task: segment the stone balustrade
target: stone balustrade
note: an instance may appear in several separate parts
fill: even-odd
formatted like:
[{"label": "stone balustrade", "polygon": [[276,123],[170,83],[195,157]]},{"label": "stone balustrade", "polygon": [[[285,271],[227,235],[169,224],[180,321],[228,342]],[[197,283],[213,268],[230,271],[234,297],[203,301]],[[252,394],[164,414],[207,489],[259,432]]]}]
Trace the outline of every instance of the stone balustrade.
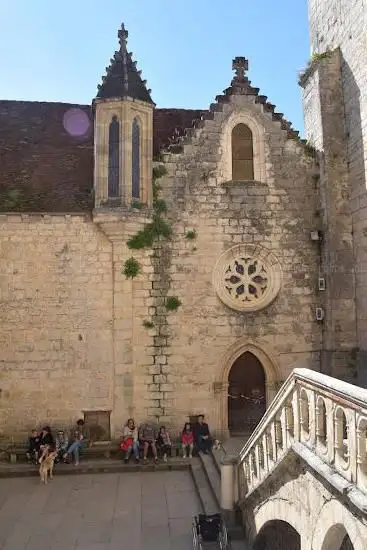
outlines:
[{"label": "stone balustrade", "polygon": [[367,390],[352,385],[308,369],[295,369],[282,387],[240,454],[237,464],[237,498],[241,501],[260,485],[293,446],[300,445],[311,451],[328,466],[363,493],[367,494]]}]

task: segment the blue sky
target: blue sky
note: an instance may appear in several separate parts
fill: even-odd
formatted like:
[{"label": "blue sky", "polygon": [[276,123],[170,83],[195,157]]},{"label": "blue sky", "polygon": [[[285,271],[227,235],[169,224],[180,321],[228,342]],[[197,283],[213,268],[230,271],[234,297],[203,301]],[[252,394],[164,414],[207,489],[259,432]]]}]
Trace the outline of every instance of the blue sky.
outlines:
[{"label": "blue sky", "polygon": [[117,30],[123,20],[129,32],[129,47],[152,91],[153,98],[159,107],[206,108],[220,92],[228,86],[232,76],[231,63],[234,56],[248,57],[250,81],[299,129],[303,128],[301,94],[297,84],[297,75],[306,63],[309,55],[307,0],[226,0],[129,0],[63,0],[59,2],[47,0],[0,0],[0,99],[57,101],[88,104],[93,98],[105,68],[117,45]]}]

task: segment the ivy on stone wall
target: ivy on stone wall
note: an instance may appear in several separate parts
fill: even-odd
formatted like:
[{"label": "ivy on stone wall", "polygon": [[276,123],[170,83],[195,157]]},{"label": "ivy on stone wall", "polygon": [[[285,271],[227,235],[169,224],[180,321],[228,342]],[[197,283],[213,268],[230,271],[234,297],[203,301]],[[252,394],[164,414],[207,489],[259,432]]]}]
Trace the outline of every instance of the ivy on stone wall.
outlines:
[{"label": "ivy on stone wall", "polygon": [[[127,241],[127,246],[131,249],[141,249],[154,247],[154,243],[162,239],[166,240],[170,239],[172,232],[172,228],[164,217],[167,212],[167,205],[165,201],[158,197],[161,187],[157,181],[167,173],[165,166],[159,165],[153,168],[152,179],[153,209],[152,221],[147,224]],[[123,271],[126,277],[131,278],[135,277],[140,271],[140,266],[133,257],[126,261]],[[171,296],[165,299],[165,307],[167,311],[175,311],[181,305],[181,301],[176,297]],[[149,320],[143,320],[143,328],[150,329],[155,327],[155,323]],[[187,233],[186,238],[191,239],[196,239],[196,231],[192,230]],[[155,254],[156,269],[161,263],[159,259],[160,253]],[[161,275],[164,268],[164,261],[159,268]]]},{"label": "ivy on stone wall", "polygon": [[172,233],[172,229],[162,215],[167,212],[167,206],[164,200],[159,199],[159,195],[160,187],[157,180],[166,174],[165,166],[161,165],[153,169],[152,188],[153,186],[153,217],[152,222],[148,223],[144,227],[128,240],[127,245],[130,249],[140,249],[153,247],[152,246],[155,240],[160,238],[169,239]]}]

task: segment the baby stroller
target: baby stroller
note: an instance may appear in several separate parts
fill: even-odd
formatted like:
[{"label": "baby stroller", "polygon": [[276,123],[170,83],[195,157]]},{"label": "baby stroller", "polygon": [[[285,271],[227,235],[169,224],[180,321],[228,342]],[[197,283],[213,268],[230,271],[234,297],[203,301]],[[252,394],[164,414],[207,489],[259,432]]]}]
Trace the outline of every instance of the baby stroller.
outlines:
[{"label": "baby stroller", "polygon": [[229,548],[228,535],[226,527],[220,514],[209,515],[199,514],[199,516],[194,518],[192,529],[193,539],[193,550],[203,550],[206,548],[211,549],[218,548],[221,550],[228,550]]}]

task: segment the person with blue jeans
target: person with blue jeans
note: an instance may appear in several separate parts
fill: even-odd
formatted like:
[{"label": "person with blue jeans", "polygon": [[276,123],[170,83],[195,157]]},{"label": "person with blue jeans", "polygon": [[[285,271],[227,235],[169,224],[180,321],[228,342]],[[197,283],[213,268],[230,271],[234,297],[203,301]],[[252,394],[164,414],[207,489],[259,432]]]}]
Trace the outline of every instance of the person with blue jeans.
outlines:
[{"label": "person with blue jeans", "polygon": [[121,444],[121,450],[125,452],[125,456],[124,460],[127,465],[132,453],[133,453],[135,458],[136,463],[139,463],[139,450],[138,431],[133,418],[129,418],[124,428],[123,433],[123,440]]},{"label": "person with blue jeans", "polygon": [[72,439],[73,441],[67,450],[63,458],[67,463],[69,456],[73,455],[75,465],[78,466],[79,464],[79,456],[80,450],[86,443],[84,435],[84,424],[85,424],[83,419],[79,419],[77,422],[77,427],[73,435]]}]

